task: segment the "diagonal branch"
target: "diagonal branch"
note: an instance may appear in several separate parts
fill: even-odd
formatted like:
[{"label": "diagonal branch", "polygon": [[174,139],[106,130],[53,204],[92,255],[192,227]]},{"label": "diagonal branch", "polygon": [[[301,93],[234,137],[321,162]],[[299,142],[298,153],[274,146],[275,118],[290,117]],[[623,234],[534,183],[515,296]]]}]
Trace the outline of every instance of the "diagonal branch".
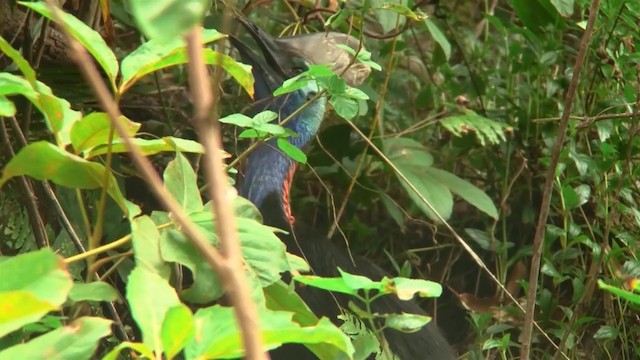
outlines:
[{"label": "diagonal branch", "polygon": [[581,72],[586,56],[600,4],[600,0],[593,0],[589,12],[588,22],[582,37],[572,77],[564,101],[563,113],[557,130],[557,134],[545,180],[545,183],[533,245],[533,252],[530,270],[529,287],[526,306],[527,310],[523,328],[520,358],[524,360],[528,360],[530,356],[532,331],[535,309],[543,240],[549,212],[555,174],[561,152],[564,145],[569,120]]}]

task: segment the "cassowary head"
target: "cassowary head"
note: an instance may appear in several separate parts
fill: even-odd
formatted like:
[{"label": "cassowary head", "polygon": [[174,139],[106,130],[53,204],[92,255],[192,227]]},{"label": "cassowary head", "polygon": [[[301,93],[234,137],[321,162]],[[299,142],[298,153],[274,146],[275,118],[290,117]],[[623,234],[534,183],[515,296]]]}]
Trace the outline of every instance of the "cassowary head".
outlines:
[{"label": "cassowary head", "polygon": [[[336,45],[344,44],[358,52],[359,40],[349,35],[333,32],[312,34],[279,38],[273,38],[255,25],[243,19],[239,19],[255,41],[259,50],[259,54],[235,37],[230,38],[233,45],[239,51],[242,61],[252,66],[252,70],[255,81],[255,100],[261,104],[257,110],[270,110],[278,114],[278,121],[286,119],[307,102],[314,100],[283,125],[297,134],[287,139],[296,147],[303,149],[317,133],[325,112],[326,99],[322,97],[317,98],[319,89],[316,83],[311,81],[304,87],[288,94],[276,97],[272,93],[287,80],[307,70],[310,65],[329,65],[333,71],[342,76],[349,85],[355,86],[363,82],[370,73],[370,67],[361,63],[354,63],[353,56]],[[271,139],[261,144],[251,153],[246,161],[244,175],[239,188],[240,195],[251,201],[260,209],[266,197],[275,194],[282,202],[284,212],[291,218],[288,206],[288,193],[291,177],[295,169],[295,162],[279,149],[275,140]]]}]

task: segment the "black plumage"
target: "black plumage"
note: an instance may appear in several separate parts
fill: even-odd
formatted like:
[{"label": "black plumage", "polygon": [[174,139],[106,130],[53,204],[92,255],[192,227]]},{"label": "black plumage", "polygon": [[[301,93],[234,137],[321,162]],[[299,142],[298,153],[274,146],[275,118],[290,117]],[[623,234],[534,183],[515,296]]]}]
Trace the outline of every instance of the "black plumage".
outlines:
[{"label": "black plumage", "polygon": [[[347,272],[379,280],[389,274],[365,258],[357,257],[352,261],[345,251],[332,244],[321,232],[298,223],[292,226],[288,195],[291,177],[295,169],[295,162],[280,151],[273,139],[258,146],[248,157],[243,178],[240,182],[239,189],[240,194],[253,202],[261,212],[265,224],[287,230],[289,234],[280,236],[289,251],[306,259],[314,274],[325,277],[339,276],[338,267]],[[262,108],[278,112],[280,120],[286,118],[317,93],[317,88],[310,85],[294,92],[285,97],[273,98],[272,93],[285,80],[309,64],[317,63],[312,53],[301,51],[294,45],[300,43],[296,38],[273,39],[254,25],[242,20],[244,24],[258,44],[263,56],[258,55],[237,39],[232,38],[232,42],[239,51],[244,62],[253,66],[253,73],[256,80],[256,100],[261,100]],[[400,359],[429,359],[446,360],[454,358],[451,348],[434,323],[430,323],[415,333],[405,333],[390,329],[384,329],[384,336],[394,354]],[[295,289],[318,317],[325,316],[338,324],[342,321],[336,318],[353,298],[342,294],[334,294],[308,286]],[[289,140],[302,150],[316,134],[323,116],[326,99],[319,98],[300,112],[285,126],[300,135]],[[357,39],[341,34],[331,33],[324,38],[320,33],[316,38],[305,35],[305,49],[314,49],[320,54],[332,53],[342,55],[334,44],[338,43],[357,44]],[[371,308],[374,313],[403,313],[427,314],[413,301],[403,301],[392,295],[385,295],[374,301]],[[313,354],[301,345],[288,344],[271,352],[272,359],[316,359]],[[319,41],[315,47],[308,41]],[[330,37],[333,41],[325,41]]]}]

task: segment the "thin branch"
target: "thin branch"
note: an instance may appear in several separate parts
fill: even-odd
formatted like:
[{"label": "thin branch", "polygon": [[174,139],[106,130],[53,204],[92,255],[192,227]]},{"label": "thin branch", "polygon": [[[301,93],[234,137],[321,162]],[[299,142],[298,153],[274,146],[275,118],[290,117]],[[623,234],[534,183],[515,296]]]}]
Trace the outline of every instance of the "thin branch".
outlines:
[{"label": "thin branch", "polygon": [[[52,0],[46,1],[57,23],[63,28],[72,56],[95,95],[102,108],[107,114],[112,124],[118,132],[127,148],[134,163],[156,197],[171,214],[172,219],[178,224],[207,262],[217,273],[224,273],[223,269],[227,267],[224,260],[214,247],[210,245],[206,238],[190,219],[177,202],[165,187],[149,160],[145,157],[140,149],[132,140],[123,124],[118,119],[121,114],[115,101],[101,77],[92,59],[87,52],[70,34],[61,18],[59,11]],[[225,282],[225,278],[221,277],[225,286],[229,287],[229,283]]]},{"label": "thin branch", "polygon": [[589,12],[589,17],[587,25],[582,37],[572,77],[565,98],[562,117],[559,124],[556,138],[545,179],[545,183],[533,245],[533,252],[530,270],[529,287],[526,306],[527,310],[523,326],[521,351],[520,358],[524,360],[528,360],[530,356],[532,336],[538,284],[543,241],[548,217],[556,169],[565,140],[570,116],[580,76],[593,31],[594,26],[599,10],[600,0],[593,0]]},{"label": "thin branch", "polygon": [[[220,127],[217,112],[218,87],[214,86],[212,90],[206,65],[203,60],[203,52],[200,26],[191,30],[186,37],[189,60],[189,83],[194,105],[194,117],[193,122],[205,150],[205,175],[210,185],[208,189],[213,205],[213,215],[216,220],[216,228],[219,238],[220,251],[225,258],[225,266],[221,268],[219,274],[225,283],[225,289],[233,306],[242,334],[247,358],[260,360],[268,358],[263,347],[259,326],[259,315],[256,305],[252,300],[249,285],[244,268],[242,254],[237,232],[236,221],[231,203],[235,195],[228,183],[224,165],[222,161],[222,147]],[[217,65],[214,75],[214,84],[218,84],[221,79],[221,67]],[[228,20],[228,12],[225,12],[225,20]]]},{"label": "thin branch", "polygon": [[[49,241],[45,229],[45,224],[39,212],[37,200],[31,182],[24,176],[20,176],[18,180],[18,186],[23,198],[21,202],[27,210],[30,225],[38,248],[41,248],[49,246]],[[11,144],[9,135],[4,121],[0,118],[0,133],[4,143],[8,154],[11,159],[16,155]]]}]

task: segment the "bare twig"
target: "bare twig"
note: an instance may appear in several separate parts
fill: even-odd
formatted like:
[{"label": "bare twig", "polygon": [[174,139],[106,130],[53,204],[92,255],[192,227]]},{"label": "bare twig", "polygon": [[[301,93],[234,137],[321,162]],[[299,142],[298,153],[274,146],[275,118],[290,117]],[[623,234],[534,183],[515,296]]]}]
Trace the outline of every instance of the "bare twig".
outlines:
[{"label": "bare twig", "polygon": [[[242,333],[247,359],[267,359],[262,343],[259,326],[259,316],[256,305],[252,300],[248,281],[244,269],[241,249],[236,228],[236,223],[231,204],[233,197],[229,194],[234,194],[226,179],[225,167],[221,159],[222,150],[221,135],[216,108],[218,96],[214,96],[213,91],[217,92],[218,87],[214,86],[212,90],[206,65],[203,60],[203,53],[200,27],[196,27],[186,35],[189,63],[189,78],[190,88],[194,104],[194,125],[205,149],[205,174],[209,184],[209,194],[213,204],[213,214],[218,223],[216,227],[220,241],[220,250],[225,259],[225,266],[219,269],[219,274],[226,285],[225,289],[232,303]],[[216,85],[221,79],[221,71],[219,65],[215,71],[214,81]],[[229,16],[227,11],[225,19]]]},{"label": "bare twig", "polygon": [[[41,248],[49,246],[49,241],[45,229],[44,222],[39,212],[37,200],[31,182],[24,176],[20,176],[18,180],[18,186],[23,198],[21,201],[27,210],[30,226],[34,235],[38,248]],[[15,153],[12,147],[8,133],[4,121],[0,119],[0,136],[5,144],[7,152],[10,157],[14,157]]]},{"label": "bare twig", "polygon": [[542,247],[550,206],[556,169],[566,136],[571,111],[582,69],[590,42],[599,8],[600,0],[593,0],[589,12],[589,17],[587,25],[582,37],[572,77],[565,97],[562,117],[558,127],[557,134],[548,169],[545,178],[545,183],[533,245],[533,252],[530,270],[529,287],[526,306],[527,310],[523,326],[522,341],[520,356],[522,360],[528,360],[530,355],[531,347],[532,327],[534,320]]},{"label": "bare twig", "polygon": [[157,198],[171,214],[173,220],[180,225],[182,230],[188,237],[196,248],[203,256],[207,262],[217,273],[221,274],[221,279],[226,288],[230,287],[229,279],[223,275],[228,273],[228,266],[220,254],[208,242],[206,238],[202,233],[190,220],[187,215],[169,192],[163,185],[162,181],[150,162],[133,142],[122,123],[116,119],[121,115],[112,95],[102,79],[93,61],[87,52],[70,34],[61,18],[59,10],[52,0],[46,0],[56,21],[63,28],[73,58],[90,86],[101,106],[120,135],[136,166]]}]

